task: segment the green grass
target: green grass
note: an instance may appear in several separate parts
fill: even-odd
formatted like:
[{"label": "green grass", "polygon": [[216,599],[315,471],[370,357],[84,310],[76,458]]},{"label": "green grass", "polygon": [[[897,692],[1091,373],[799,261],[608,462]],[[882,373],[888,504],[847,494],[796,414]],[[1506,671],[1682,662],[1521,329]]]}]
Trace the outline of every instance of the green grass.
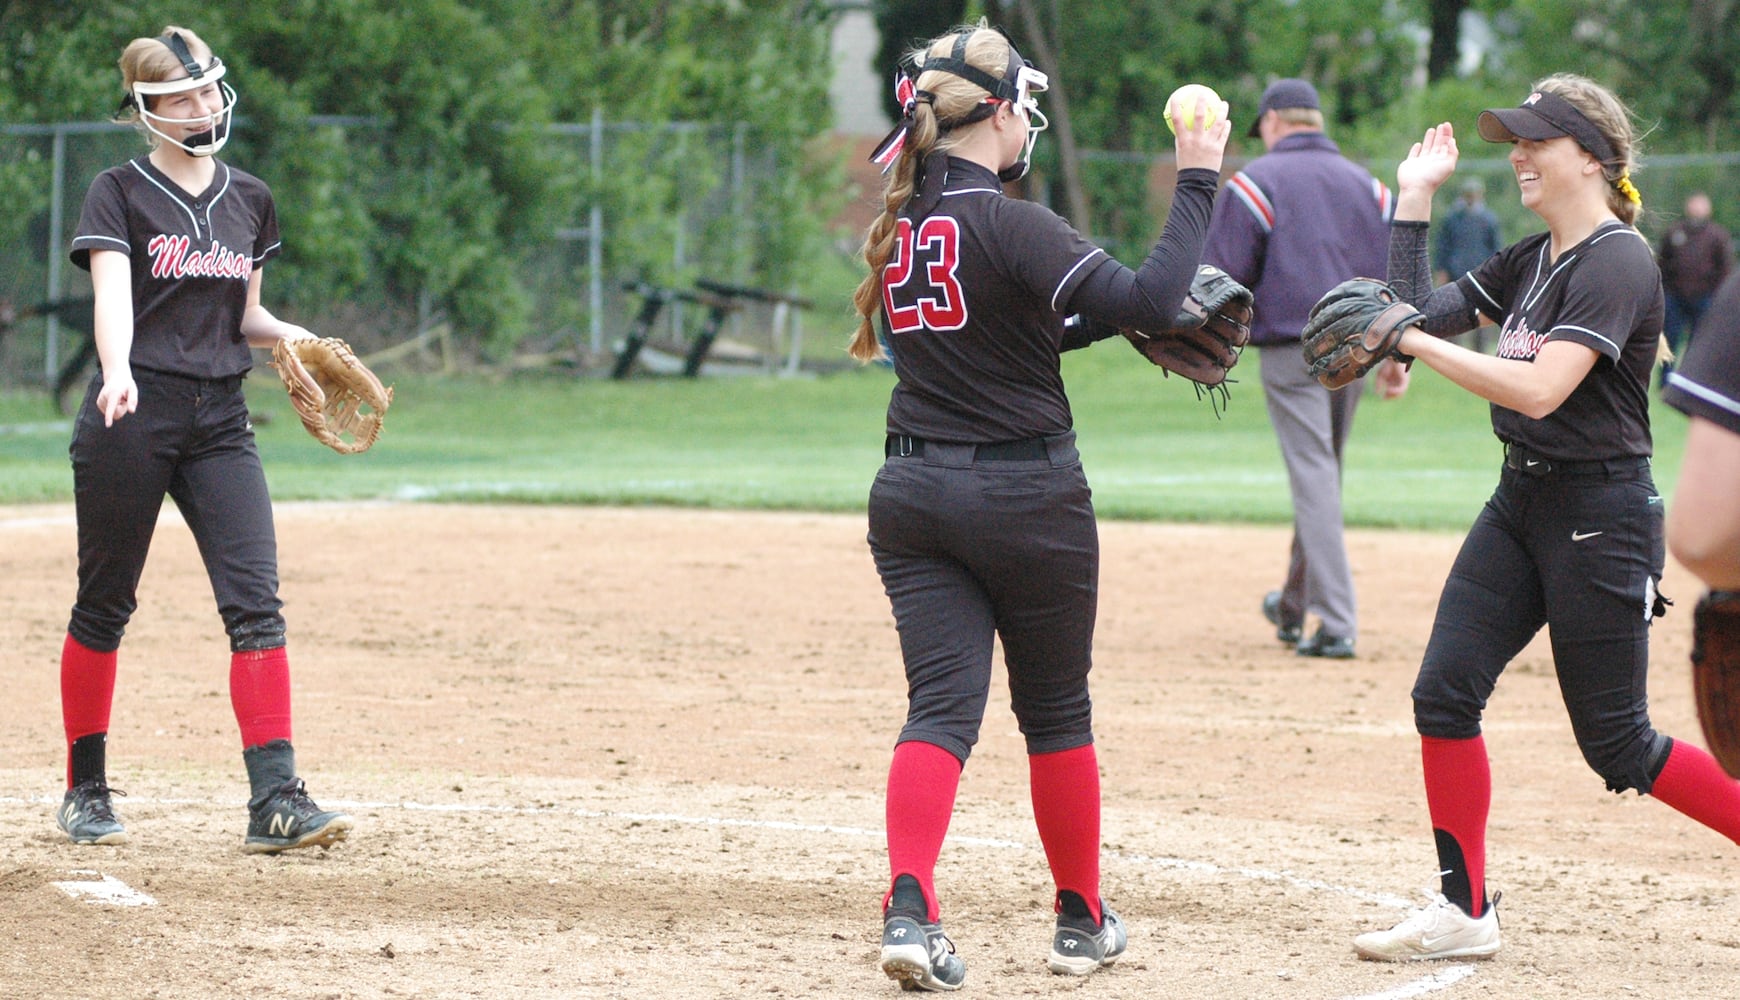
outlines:
[{"label": "green grass", "polygon": [[[305,435],[268,369],[256,373],[248,392],[259,423],[258,437],[275,499],[411,499],[860,511],[881,455],[883,416],[893,375],[883,367],[819,377],[640,378],[618,383],[540,375],[512,379],[396,377],[397,398],[381,443],[363,456],[339,456]],[[1065,372],[1096,507],[1106,518],[1285,523],[1291,517],[1286,481],[1258,383],[1255,351],[1248,354],[1221,418],[1182,379],[1166,377],[1114,343],[1066,356]],[[1347,455],[1344,512],[1352,525],[1457,530],[1465,529],[1496,481],[1500,449],[1490,430],[1486,404],[1418,365],[1412,390],[1400,401],[1363,400]],[[71,477],[66,455],[70,426],[40,393],[0,393],[0,503],[70,500]],[[1686,421],[1656,404],[1657,480],[1666,489],[1676,480]]]}]

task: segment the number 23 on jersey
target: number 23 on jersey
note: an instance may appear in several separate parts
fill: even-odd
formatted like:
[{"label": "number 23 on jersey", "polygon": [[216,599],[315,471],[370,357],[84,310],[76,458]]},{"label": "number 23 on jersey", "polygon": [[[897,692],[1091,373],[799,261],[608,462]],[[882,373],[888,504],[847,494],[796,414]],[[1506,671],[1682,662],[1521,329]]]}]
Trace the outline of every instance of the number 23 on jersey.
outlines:
[{"label": "number 23 on jersey", "polygon": [[[923,220],[915,231],[910,219],[898,219],[895,249],[883,271],[883,290],[885,310],[892,332],[899,334],[929,329],[934,331],[957,330],[967,323],[967,310],[962,289],[956,274],[959,263],[959,225],[953,217],[932,216]],[[897,306],[897,300],[914,303],[906,306]]]}]

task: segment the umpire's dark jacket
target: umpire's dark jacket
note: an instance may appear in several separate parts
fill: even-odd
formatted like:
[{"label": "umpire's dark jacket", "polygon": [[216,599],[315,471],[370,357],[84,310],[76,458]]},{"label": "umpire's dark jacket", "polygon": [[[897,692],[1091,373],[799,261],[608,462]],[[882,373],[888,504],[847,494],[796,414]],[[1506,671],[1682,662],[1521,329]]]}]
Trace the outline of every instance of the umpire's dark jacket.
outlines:
[{"label": "umpire's dark jacket", "polygon": [[1215,203],[1204,258],[1250,288],[1256,300],[1251,342],[1263,346],[1297,341],[1313,304],[1333,286],[1356,275],[1383,279],[1387,270],[1388,225],[1394,206],[1390,190],[1362,167],[1342,156],[1337,145],[1320,131],[1288,135],[1229,179]]}]

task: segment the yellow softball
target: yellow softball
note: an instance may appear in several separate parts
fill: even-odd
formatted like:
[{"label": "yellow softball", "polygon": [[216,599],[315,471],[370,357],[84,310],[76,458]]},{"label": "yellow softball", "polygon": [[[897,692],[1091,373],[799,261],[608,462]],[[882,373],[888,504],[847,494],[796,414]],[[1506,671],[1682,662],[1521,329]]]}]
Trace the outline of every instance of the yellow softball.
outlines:
[{"label": "yellow softball", "polygon": [[1205,85],[1192,83],[1183,85],[1174,91],[1166,103],[1164,115],[1169,131],[1176,132],[1174,116],[1187,128],[1192,128],[1199,98],[1206,104],[1206,119],[1202,126],[1205,130],[1227,116],[1229,107],[1213,89]]}]

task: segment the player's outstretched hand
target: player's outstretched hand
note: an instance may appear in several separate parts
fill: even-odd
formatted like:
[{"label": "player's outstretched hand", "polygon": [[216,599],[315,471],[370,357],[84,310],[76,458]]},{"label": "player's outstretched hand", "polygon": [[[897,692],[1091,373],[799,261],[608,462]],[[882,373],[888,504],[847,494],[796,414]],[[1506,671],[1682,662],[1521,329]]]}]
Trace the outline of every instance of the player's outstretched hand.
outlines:
[{"label": "player's outstretched hand", "polygon": [[1429,195],[1444,183],[1453,173],[1460,157],[1452,126],[1448,121],[1427,129],[1422,140],[1414,144],[1406,157],[1397,168],[1398,195],[1420,190]]},{"label": "player's outstretched hand", "polygon": [[1197,168],[1209,169],[1218,173],[1221,169],[1225,147],[1231,132],[1230,118],[1223,116],[1205,128],[1203,124],[1207,117],[1207,102],[1199,97],[1198,105],[1193,112],[1191,126],[1176,127],[1176,160],[1178,169]]},{"label": "player's outstretched hand", "polygon": [[129,372],[112,378],[105,376],[104,383],[96,401],[98,408],[104,414],[105,427],[111,427],[116,420],[136,411],[138,400],[138,387]]}]

